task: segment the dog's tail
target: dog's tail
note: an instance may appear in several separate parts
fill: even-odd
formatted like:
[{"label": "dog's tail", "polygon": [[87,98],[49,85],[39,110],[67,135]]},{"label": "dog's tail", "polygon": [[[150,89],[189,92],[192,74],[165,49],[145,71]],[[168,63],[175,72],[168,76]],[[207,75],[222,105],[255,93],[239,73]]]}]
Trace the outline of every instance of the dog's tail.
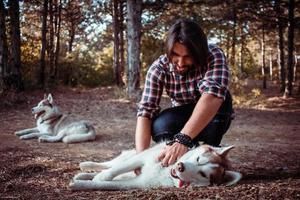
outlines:
[{"label": "dog's tail", "polygon": [[65,143],[76,143],[80,142],[91,141],[95,140],[96,136],[95,130],[93,126],[91,125],[86,124],[86,128],[89,130],[85,133],[77,133],[65,136],[62,141]]}]

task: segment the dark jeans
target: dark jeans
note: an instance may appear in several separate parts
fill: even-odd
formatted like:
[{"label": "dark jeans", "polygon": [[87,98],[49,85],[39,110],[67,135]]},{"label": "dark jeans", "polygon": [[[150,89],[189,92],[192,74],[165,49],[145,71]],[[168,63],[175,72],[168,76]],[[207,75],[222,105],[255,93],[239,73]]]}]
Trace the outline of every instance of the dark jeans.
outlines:
[{"label": "dark jeans", "polygon": [[[181,106],[174,107],[163,110],[152,122],[152,139],[156,142],[160,142],[165,141],[172,140],[173,136],[181,131],[184,126],[190,117],[193,111],[196,104],[188,104]],[[232,100],[231,96],[229,92],[227,92],[226,98],[217,113],[214,117],[204,129],[199,133],[197,137],[192,140],[197,146],[200,140],[207,144],[214,146],[219,146],[220,143],[223,136],[229,128],[233,115]]]}]

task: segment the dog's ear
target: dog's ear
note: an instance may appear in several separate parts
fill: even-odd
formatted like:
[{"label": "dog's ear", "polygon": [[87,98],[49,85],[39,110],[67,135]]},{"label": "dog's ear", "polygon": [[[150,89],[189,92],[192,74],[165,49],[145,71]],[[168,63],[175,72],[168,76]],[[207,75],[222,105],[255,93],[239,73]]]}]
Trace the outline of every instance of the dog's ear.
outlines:
[{"label": "dog's ear", "polygon": [[52,104],[53,102],[53,98],[51,94],[52,93],[49,93],[48,98],[49,103]]},{"label": "dog's ear", "polygon": [[239,181],[241,180],[242,176],[242,174],[238,172],[232,171],[230,171],[226,170],[225,173],[224,178],[224,182],[222,183],[226,186],[231,186],[235,184]]},{"label": "dog's ear", "polygon": [[227,146],[229,147],[214,148],[221,157],[226,158],[230,150],[234,148],[234,146]]}]

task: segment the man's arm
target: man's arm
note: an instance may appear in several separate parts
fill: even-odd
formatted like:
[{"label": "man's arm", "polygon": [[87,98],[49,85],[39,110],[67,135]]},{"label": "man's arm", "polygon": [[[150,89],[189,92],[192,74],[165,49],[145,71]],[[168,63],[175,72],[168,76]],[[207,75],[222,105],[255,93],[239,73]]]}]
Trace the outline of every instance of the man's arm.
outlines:
[{"label": "man's arm", "polygon": [[188,135],[193,139],[194,138],[202,131],[213,118],[222,104],[224,100],[211,94],[208,94],[204,93],[198,101],[190,118],[185,125],[181,131],[181,133]]},{"label": "man's arm", "polygon": [[136,151],[139,152],[140,152],[146,149],[150,146],[151,138],[151,121],[149,118],[140,116],[140,117],[137,118],[137,122],[136,129],[135,137]]},{"label": "man's arm", "polygon": [[[211,94],[204,94],[200,98],[197,103],[190,118],[185,125],[181,131],[181,133],[185,134],[189,136],[193,139],[202,131],[213,118],[216,114],[223,101],[223,99],[215,96]],[[159,155],[158,160],[161,160],[163,166],[167,166],[172,164],[176,162],[181,156],[187,152],[188,148],[182,144],[175,142],[174,144],[165,148]]]}]

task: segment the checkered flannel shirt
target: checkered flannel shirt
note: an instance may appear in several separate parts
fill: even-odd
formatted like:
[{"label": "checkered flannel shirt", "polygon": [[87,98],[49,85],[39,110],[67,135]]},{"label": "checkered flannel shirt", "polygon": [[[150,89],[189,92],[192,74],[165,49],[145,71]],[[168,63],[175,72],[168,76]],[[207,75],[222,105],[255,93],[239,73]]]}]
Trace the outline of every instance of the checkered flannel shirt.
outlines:
[{"label": "checkered flannel shirt", "polygon": [[142,116],[151,119],[157,115],[160,111],[159,103],[164,89],[169,97],[171,98],[172,106],[177,106],[197,102],[201,95],[205,93],[212,94],[218,97],[225,99],[226,93],[228,89],[229,78],[230,74],[224,53],[220,48],[214,45],[209,45],[208,68],[203,78],[203,76],[198,68],[189,69],[189,71],[183,75],[177,74],[174,66],[165,55],[160,56],[150,67],[147,73],[142,97],[140,103],[139,101],[137,116]]}]

